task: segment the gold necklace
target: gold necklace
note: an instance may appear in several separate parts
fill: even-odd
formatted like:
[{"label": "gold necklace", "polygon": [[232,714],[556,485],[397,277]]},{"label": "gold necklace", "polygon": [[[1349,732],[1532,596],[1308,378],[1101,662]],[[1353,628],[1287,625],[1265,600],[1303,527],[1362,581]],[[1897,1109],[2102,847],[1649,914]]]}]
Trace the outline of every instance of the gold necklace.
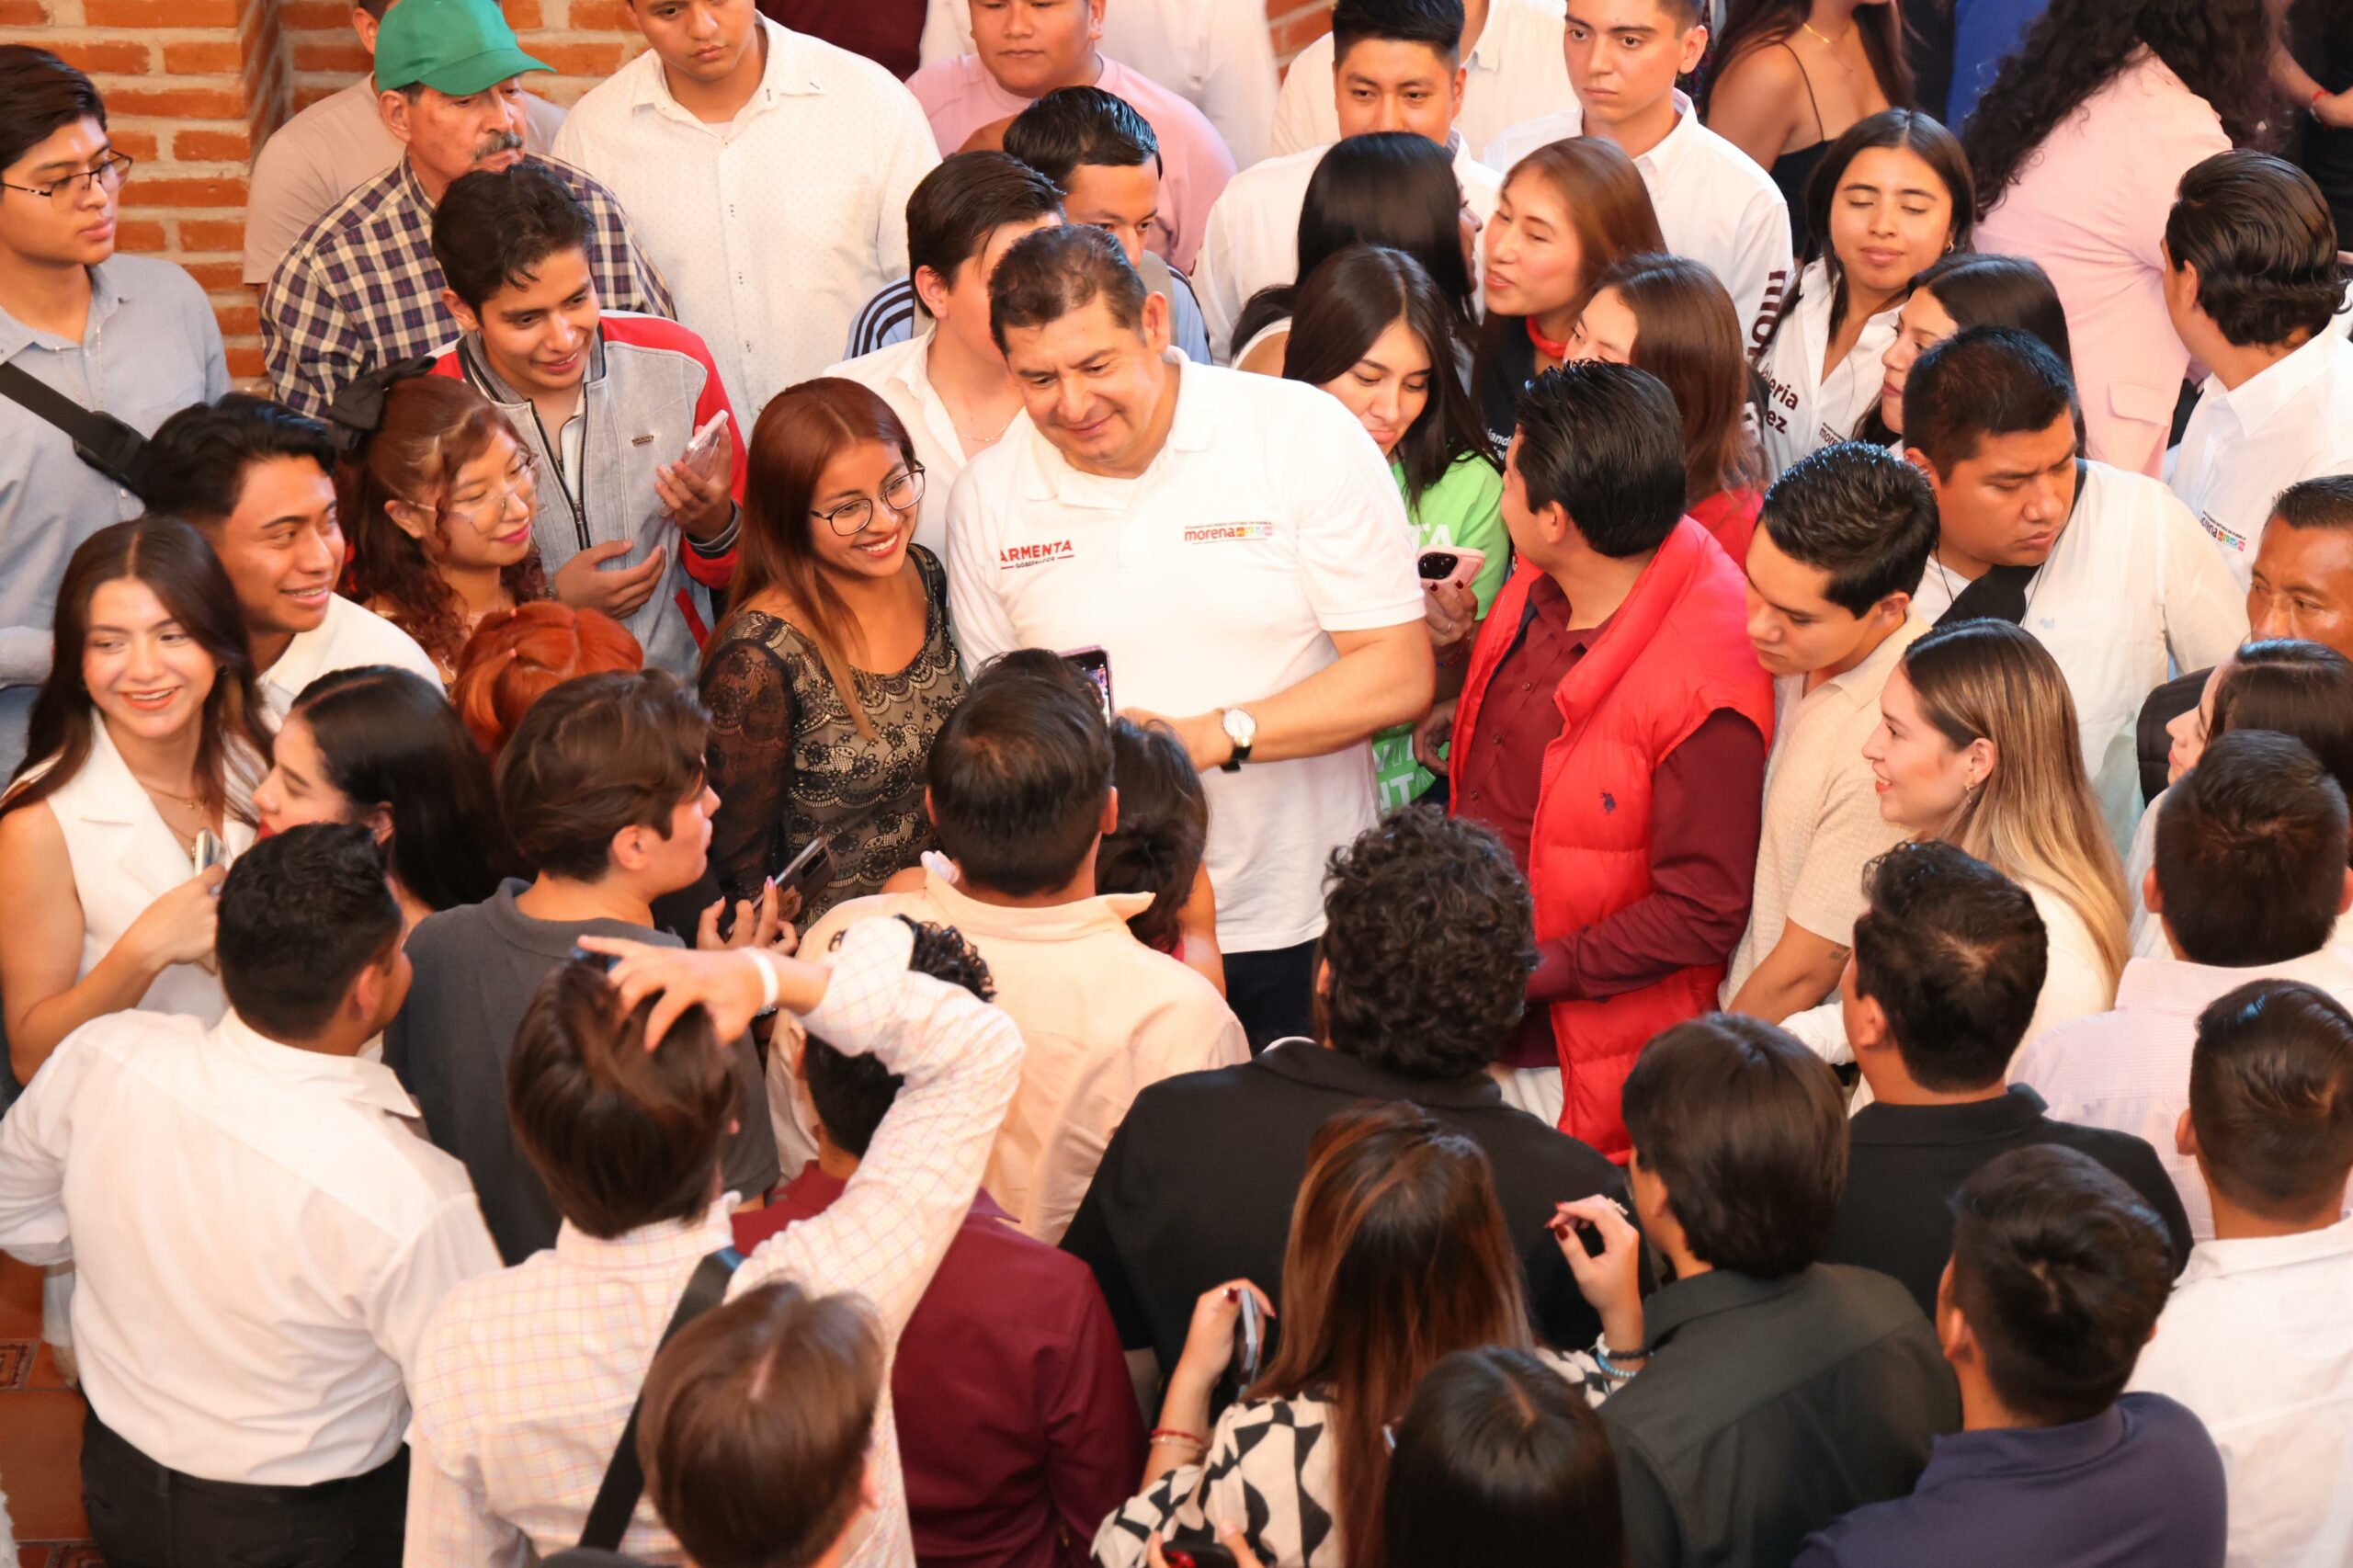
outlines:
[{"label": "gold necklace", "polygon": [[[1806,22],[1802,21],[1799,25],[1801,28],[1824,44],[1828,48],[1836,49],[1846,35],[1843,31],[1839,38],[1835,40],[1824,35]],[[1849,28],[1854,25],[1850,19]]]}]

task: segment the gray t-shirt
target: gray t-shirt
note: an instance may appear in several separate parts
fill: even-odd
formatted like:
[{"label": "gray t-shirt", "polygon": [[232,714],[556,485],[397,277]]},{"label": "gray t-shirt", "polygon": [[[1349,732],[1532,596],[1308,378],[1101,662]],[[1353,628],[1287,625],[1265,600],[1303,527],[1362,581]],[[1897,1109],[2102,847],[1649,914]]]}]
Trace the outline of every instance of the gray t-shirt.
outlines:
[{"label": "gray t-shirt", "polygon": [[[501,1258],[510,1266],[555,1242],[561,1216],[513,1135],[506,1097],[506,1065],[517,1033],[533,994],[545,977],[570,959],[580,937],[615,937],[673,948],[682,944],[669,933],[611,920],[551,923],[523,915],[514,900],[529,884],[509,879],[489,901],[433,915],[418,926],[406,944],[415,977],[402,1012],[386,1031],[384,1058],[420,1104],[432,1142],[465,1164]],[[756,1052],[748,1034],[735,1045],[739,1128],[722,1157],[725,1187],[745,1195],[764,1193],[780,1173]]]}]

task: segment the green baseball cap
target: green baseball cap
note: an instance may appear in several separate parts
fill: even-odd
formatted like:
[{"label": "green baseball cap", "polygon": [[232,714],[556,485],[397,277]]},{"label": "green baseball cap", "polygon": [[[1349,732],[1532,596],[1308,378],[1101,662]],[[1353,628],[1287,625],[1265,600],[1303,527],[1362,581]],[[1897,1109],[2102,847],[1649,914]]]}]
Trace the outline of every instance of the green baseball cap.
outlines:
[{"label": "green baseball cap", "polygon": [[449,97],[476,94],[526,72],[550,72],[553,68],[524,52],[494,0],[396,0],[380,22],[372,74],[379,91],[395,90],[420,83]]}]

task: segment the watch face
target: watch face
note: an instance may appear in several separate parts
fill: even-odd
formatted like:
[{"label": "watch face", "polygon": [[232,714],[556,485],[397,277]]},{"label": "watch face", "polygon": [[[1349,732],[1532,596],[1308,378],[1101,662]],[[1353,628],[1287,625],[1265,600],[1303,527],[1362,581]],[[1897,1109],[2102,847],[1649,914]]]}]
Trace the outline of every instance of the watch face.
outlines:
[{"label": "watch face", "polygon": [[1256,729],[1255,720],[1245,711],[1239,710],[1227,710],[1222,720],[1223,732],[1238,746],[1248,746],[1254,743]]}]

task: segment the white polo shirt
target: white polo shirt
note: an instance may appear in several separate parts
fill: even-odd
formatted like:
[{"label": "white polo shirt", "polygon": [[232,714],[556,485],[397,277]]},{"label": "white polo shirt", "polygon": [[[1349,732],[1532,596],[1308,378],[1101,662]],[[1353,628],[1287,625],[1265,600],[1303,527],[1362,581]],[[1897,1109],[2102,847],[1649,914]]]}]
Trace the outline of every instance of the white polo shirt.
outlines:
[{"label": "white polo shirt", "polygon": [[376,613],[340,595],[331,595],[326,614],[319,626],[295,636],[278,660],[256,677],[268,723],[275,728],[302,691],[320,676],[341,670],[373,665],[389,665],[412,671],[440,689],[443,678],[432,660],[408,633]]},{"label": "white polo shirt", "polygon": [[[823,375],[847,379],[867,386],[889,404],[907,429],[926,474],[925,495],[920,505],[915,541],[944,560],[946,555],[948,496],[968,461],[949,412],[928,379],[927,356],[937,327],[928,325],[917,335],[827,368]],[[1027,412],[1017,412],[1002,440],[1029,426]]]},{"label": "white polo shirt", "polygon": [[[1746,345],[1757,344],[1777,312],[1795,270],[1786,199],[1767,173],[1736,146],[1703,125],[1688,97],[1675,91],[1676,126],[1657,144],[1633,160],[1649,191],[1663,237],[1674,253],[1701,263],[1716,274],[1733,298]],[[1541,146],[1582,134],[1582,106],[1572,97],[1563,109],[1512,126],[1487,144],[1483,161],[1504,176],[1520,160]]]},{"label": "white polo shirt", "polygon": [[[1245,302],[1261,289],[1296,281],[1298,225],[1310,181],[1327,147],[1320,146],[1266,161],[1240,172],[1229,182],[1210,212],[1204,239],[1190,278],[1209,330],[1211,349],[1222,364],[1230,362],[1232,333]],[[1464,199],[1483,224],[1492,218],[1501,190],[1501,177],[1469,155],[1462,137],[1457,134],[1449,153]]]},{"label": "white polo shirt", "polygon": [[[2211,667],[2245,640],[2248,629],[2245,596],[2189,512],[2160,481],[2086,460],[2071,517],[2047,562],[2029,586],[2024,627],[2051,651],[2074,696],[2091,783],[2119,846],[2130,843],[2140,811],[2135,725],[2141,705],[2173,672]],[[1914,600],[1915,612],[1934,624],[1968,582],[1932,557]]]},{"label": "white polo shirt", "polygon": [[1767,384],[1768,401],[1757,409],[1761,445],[1770,473],[1776,476],[1803,457],[1827,445],[1851,438],[1859,420],[1878,400],[1886,378],[1881,358],[1896,335],[1900,301],[1867,321],[1852,350],[1824,375],[1822,369],[1830,344],[1830,315],[1839,291],[1829,278],[1826,263],[1817,258],[1806,266],[1799,278],[1800,293],[1757,366]]},{"label": "white polo shirt", "polygon": [[2243,590],[2250,584],[2254,556],[2278,493],[2302,479],[2353,472],[2353,344],[2326,330],[2231,391],[2210,374],[2177,452],[2170,484],[2214,540]]},{"label": "white polo shirt", "polygon": [[[1486,23],[1466,59],[1464,95],[1455,127],[1468,149],[1499,172],[1507,167],[1485,152],[1506,130],[1575,102],[1563,54],[1565,0],[1493,0]],[[1334,39],[1328,31],[1303,47],[1286,71],[1277,109],[1272,153],[1279,156],[1340,140],[1336,98]]]},{"label": "white polo shirt", "polygon": [[[1017,429],[967,466],[949,500],[948,557],[953,624],[968,668],[1015,647],[1107,649],[1116,702],[1175,717],[1244,706],[1288,689],[1337,660],[1331,634],[1418,623],[1423,615],[1414,540],[1400,493],[1375,445],[1340,403],[1310,385],[1175,360],[1178,399],[1166,444],[1143,476],[1125,481],[1078,472],[1033,426]],[[1321,882],[1326,857],[1377,820],[1374,771],[1369,740],[1328,755],[1203,774],[1211,807],[1207,865],[1218,895],[1219,942],[1229,951],[1267,951],[1311,941],[1323,930]]]}]

